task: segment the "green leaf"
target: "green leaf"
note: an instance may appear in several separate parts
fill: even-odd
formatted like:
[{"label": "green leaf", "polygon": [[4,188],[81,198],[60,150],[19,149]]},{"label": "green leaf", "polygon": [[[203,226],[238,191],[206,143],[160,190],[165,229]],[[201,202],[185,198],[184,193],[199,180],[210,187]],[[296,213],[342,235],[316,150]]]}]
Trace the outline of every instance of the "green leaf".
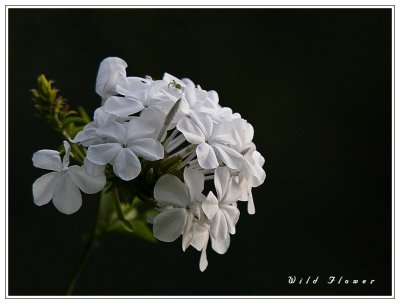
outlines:
[{"label": "green leaf", "polygon": [[[103,189],[101,196],[100,202],[99,217],[96,230],[98,234],[102,234],[110,232],[128,233],[147,241],[152,242],[158,241],[153,236],[152,230],[149,226],[147,219],[157,214],[157,210],[153,209],[142,211],[139,215],[137,207],[142,203],[139,198],[135,198],[131,204],[120,204],[120,211],[117,210],[116,198],[114,190],[107,191]],[[123,220],[121,220],[121,216],[123,216]]]},{"label": "green leaf", "polygon": [[154,238],[152,231],[146,222],[147,221],[139,220],[133,220],[132,222],[135,227],[135,229],[133,232],[133,234],[147,241],[154,243],[158,241]]},{"label": "green leaf", "polygon": [[80,107],[79,105],[78,110],[82,118],[86,120],[86,124],[87,123],[91,122],[91,120],[85,109],[81,106]]}]

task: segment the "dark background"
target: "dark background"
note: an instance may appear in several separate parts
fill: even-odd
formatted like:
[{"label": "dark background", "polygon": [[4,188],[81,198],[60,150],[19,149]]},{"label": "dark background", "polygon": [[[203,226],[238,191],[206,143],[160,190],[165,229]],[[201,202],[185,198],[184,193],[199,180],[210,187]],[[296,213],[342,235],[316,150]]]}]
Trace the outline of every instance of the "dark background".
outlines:
[{"label": "dark background", "polygon": [[[76,215],[66,216],[58,212],[51,203],[43,207],[34,206],[30,186],[45,171],[32,167],[31,156],[37,149],[56,148],[62,140],[46,123],[35,117],[29,91],[36,83],[36,77],[42,72],[55,81],[72,105],[84,105],[91,115],[101,101],[94,90],[98,65],[106,56],[119,56],[129,63],[128,75],[160,77],[166,71],[181,78],[188,77],[206,89],[219,91],[221,104],[232,108],[254,125],[256,146],[266,159],[267,178],[263,186],[253,190],[257,212],[254,216],[248,215],[244,208],[228,251],[223,257],[208,249],[209,267],[203,274],[198,269],[199,253],[193,249],[183,254],[180,242],[151,244],[127,235],[110,235],[93,254],[78,283],[75,293],[89,295],[391,295],[391,9],[141,9],[9,9],[9,289],[10,295],[58,295],[63,293],[83,247],[81,235],[92,227],[97,196],[84,195],[84,205]],[[325,283],[330,275],[354,279],[375,279],[374,285],[329,285]],[[288,285],[288,275],[320,277],[317,285]]]}]

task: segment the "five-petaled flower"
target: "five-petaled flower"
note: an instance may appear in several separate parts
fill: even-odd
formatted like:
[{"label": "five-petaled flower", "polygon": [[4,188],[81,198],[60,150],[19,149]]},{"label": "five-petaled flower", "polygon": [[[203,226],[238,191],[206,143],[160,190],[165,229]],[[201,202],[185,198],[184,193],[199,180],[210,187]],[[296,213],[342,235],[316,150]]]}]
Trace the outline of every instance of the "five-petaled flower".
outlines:
[{"label": "five-petaled flower", "polygon": [[70,145],[64,140],[65,153],[62,162],[59,151],[49,150],[41,150],[36,152],[33,156],[33,165],[38,168],[55,171],[46,174],[36,180],[33,185],[33,191],[34,203],[39,206],[46,205],[51,199],[56,208],[61,212],[65,214],[72,214],[79,210],[82,204],[82,199],[80,191],[89,194],[93,194],[102,190],[105,184],[106,180],[104,173],[98,173],[95,175],[88,174],[93,172],[91,163],[83,166],[74,165],[69,167],[70,157]]}]

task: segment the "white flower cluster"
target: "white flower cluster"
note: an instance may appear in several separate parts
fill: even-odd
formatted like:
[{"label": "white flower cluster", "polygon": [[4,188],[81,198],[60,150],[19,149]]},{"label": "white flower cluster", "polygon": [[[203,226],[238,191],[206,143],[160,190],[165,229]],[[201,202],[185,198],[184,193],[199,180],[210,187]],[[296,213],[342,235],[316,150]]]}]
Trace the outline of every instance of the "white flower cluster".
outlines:
[{"label": "white flower cluster", "polygon": [[[165,72],[162,80],[154,80],[150,78],[126,77],[126,62],[119,58],[112,57],[104,59],[100,66],[96,83],[96,91],[102,98],[102,106],[95,111],[93,122],[89,123],[77,135],[72,142],[81,144],[88,149],[84,166],[67,168],[69,149],[66,145],[66,154],[63,166],[59,162],[59,152],[44,150],[37,152],[34,157],[34,165],[41,168],[59,171],[48,177],[42,177],[35,182],[34,189],[35,204],[41,205],[53,198],[53,202],[60,211],[68,214],[78,210],[81,203],[79,188],[85,193],[93,193],[101,190],[105,183],[105,177],[101,170],[105,165],[110,164],[116,176],[125,181],[134,180],[142,171],[141,160],[154,161],[178,156],[182,160],[177,170],[183,173],[183,181],[177,177],[176,171],[162,176],[158,179],[154,187],[154,198],[157,202],[160,212],[153,220],[153,234],[158,240],[172,242],[182,235],[182,246],[185,251],[190,245],[201,252],[200,268],[203,272],[207,266],[206,250],[210,238],[212,247],[217,253],[224,254],[230,245],[230,235],[235,233],[235,226],[239,218],[238,201],[248,201],[247,207],[248,213],[255,214],[255,209],[251,189],[264,183],[265,175],[263,168],[264,160],[252,141],[254,133],[253,127],[237,113],[233,113],[231,109],[220,105],[217,92],[204,90],[188,79],[179,79]],[[205,180],[214,179],[216,194],[209,192],[206,197],[203,193]],[[56,165],[50,166],[41,164],[37,157],[47,159]]]}]

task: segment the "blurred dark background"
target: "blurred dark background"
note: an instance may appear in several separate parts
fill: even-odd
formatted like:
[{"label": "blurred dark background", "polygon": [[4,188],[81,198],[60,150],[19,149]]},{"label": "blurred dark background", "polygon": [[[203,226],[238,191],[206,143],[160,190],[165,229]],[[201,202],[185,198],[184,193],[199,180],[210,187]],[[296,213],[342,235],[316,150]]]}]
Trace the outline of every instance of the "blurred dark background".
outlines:
[{"label": "blurred dark background", "polygon": [[[199,253],[193,249],[183,254],[180,242],[151,244],[127,235],[109,235],[91,257],[76,287],[76,294],[87,295],[391,295],[391,9],[20,9],[12,8],[9,14],[9,295],[59,295],[63,293],[83,248],[82,234],[90,232],[98,196],[84,195],[83,207],[76,215],[66,216],[58,212],[51,203],[40,208],[33,204],[31,184],[45,172],[32,166],[31,157],[36,150],[57,147],[63,140],[46,123],[35,117],[29,89],[35,87],[37,75],[44,73],[53,80],[73,106],[83,105],[91,115],[101,101],[94,90],[98,64],[107,56],[119,56],[129,63],[128,75],[161,78],[166,71],[178,77],[189,77],[204,88],[218,90],[221,104],[242,114],[255,128],[255,143],[266,160],[267,178],[263,186],[253,190],[257,211],[254,216],[247,215],[244,207],[228,252],[223,257],[208,249],[209,267],[203,274],[198,269]],[[326,285],[329,276],[343,276],[348,279],[375,279],[374,285]],[[317,285],[288,285],[288,275],[320,277]]]}]

